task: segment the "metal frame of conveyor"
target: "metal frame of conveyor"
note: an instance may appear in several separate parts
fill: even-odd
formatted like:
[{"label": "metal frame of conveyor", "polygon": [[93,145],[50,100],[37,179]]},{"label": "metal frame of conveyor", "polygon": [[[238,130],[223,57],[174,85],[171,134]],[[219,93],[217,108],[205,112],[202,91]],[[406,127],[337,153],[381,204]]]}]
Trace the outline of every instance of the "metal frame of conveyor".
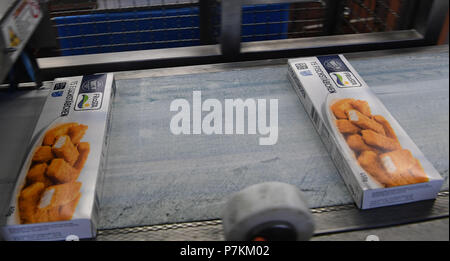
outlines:
[{"label": "metal frame of conveyor", "polygon": [[[321,54],[404,48],[431,45],[436,44],[448,10],[449,2],[445,0],[433,0],[429,1],[407,0],[400,11],[409,14],[400,17],[398,23],[398,30],[383,32],[376,32],[352,34],[333,34],[333,27],[339,18],[331,16],[342,14],[342,0],[323,0],[327,5],[327,16],[329,20],[324,22],[329,34],[321,36],[247,42],[242,42],[241,36],[242,24],[242,6],[249,5],[275,3],[290,3],[309,2],[304,0],[228,0],[220,2],[221,18],[219,44],[211,44],[211,39],[207,35],[210,30],[203,26],[211,26],[209,22],[202,23],[200,30],[203,44],[199,46],[135,51],[56,57],[37,59],[45,80],[50,80],[56,77],[69,76],[75,71],[79,74],[146,69],[168,67],[230,62],[319,55]],[[218,2],[209,0],[200,0],[200,21],[211,21],[209,6]]]}]

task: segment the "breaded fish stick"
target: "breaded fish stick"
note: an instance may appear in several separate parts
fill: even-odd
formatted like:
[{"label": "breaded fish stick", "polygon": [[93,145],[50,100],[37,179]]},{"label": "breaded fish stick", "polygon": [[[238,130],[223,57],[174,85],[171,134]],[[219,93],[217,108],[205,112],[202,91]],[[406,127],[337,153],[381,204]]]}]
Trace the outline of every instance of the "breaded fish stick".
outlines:
[{"label": "breaded fish stick", "polygon": [[387,187],[391,187],[400,185],[400,184],[390,177],[390,176],[384,169],[379,160],[378,156],[375,152],[371,151],[365,151],[361,153],[362,154],[358,157],[358,161],[361,167],[375,179]]},{"label": "breaded fish stick", "polygon": [[40,222],[49,222],[67,220],[71,219],[77,203],[80,197],[81,182],[70,182],[68,183],[62,184],[48,187],[43,193],[36,211],[36,219]]},{"label": "breaded fish stick", "polygon": [[26,179],[26,183],[28,184],[32,184],[36,182],[40,182],[44,183],[45,187],[51,185],[51,181],[45,174],[47,168],[47,164],[45,163],[41,163],[35,165],[31,167],[27,174]]},{"label": "breaded fish stick", "polygon": [[41,182],[36,182],[22,190],[20,194],[18,199],[19,211],[20,219],[22,224],[35,223],[34,214],[38,203],[42,193],[44,191],[45,185]]},{"label": "breaded fish stick", "polygon": [[65,135],[58,137],[52,148],[52,150],[56,157],[65,159],[71,166],[75,163],[78,158],[79,154],[78,150],[76,148],[71,141],[70,137],[66,135]]},{"label": "breaded fish stick", "polygon": [[351,103],[351,104],[354,108],[366,116],[370,118],[371,116],[372,118],[371,110],[369,106],[367,101],[360,100],[356,100]]},{"label": "breaded fish stick", "polygon": [[353,99],[350,98],[346,99],[342,99],[334,103],[331,107],[331,109],[333,113],[337,119],[347,119],[346,111],[353,109],[353,106],[350,104],[355,100]]},{"label": "breaded fish stick", "polygon": [[397,140],[398,140],[397,136],[395,132],[388,121],[382,116],[380,115],[374,115],[372,118],[377,122],[382,125],[385,131],[387,137]]},{"label": "breaded fish stick", "polygon": [[365,143],[371,146],[375,146],[378,149],[388,151],[398,150],[402,148],[401,147],[400,143],[396,140],[387,137],[377,133],[371,130],[363,130],[361,131],[363,139]]},{"label": "breaded fish stick", "polygon": [[61,206],[59,210],[59,216],[60,220],[71,220],[74,213],[77,205],[81,197],[81,193],[77,193],[74,199],[70,202],[66,204]]},{"label": "breaded fish stick", "polygon": [[416,160],[409,150],[401,149],[403,150],[398,150],[382,154],[380,158],[384,168],[390,174],[399,176],[407,182],[407,184],[413,184],[418,183],[413,175],[408,171],[416,165]]},{"label": "breaded fish stick", "polygon": [[414,181],[414,183],[419,183],[428,182],[429,180],[429,179],[422,166],[420,162],[416,158],[416,163],[413,167],[408,170],[409,174],[413,177]]},{"label": "breaded fish stick", "polygon": [[88,155],[90,151],[90,144],[87,142],[82,142],[78,144],[77,148],[79,152],[79,156],[78,159],[74,165],[74,168],[78,170],[79,171],[81,171],[87,159]]},{"label": "breaded fish stick", "polygon": [[63,135],[67,135],[68,133],[69,128],[70,128],[79,124],[77,123],[71,122],[73,123],[68,123],[62,124],[46,132],[46,133],[43,140],[43,145],[45,145],[52,146],[54,143],[56,138]]},{"label": "breaded fish stick", "polygon": [[391,174],[398,174],[406,172],[416,164],[416,160],[410,151],[405,149],[400,149],[402,150],[397,150],[382,154],[380,156],[381,161],[386,171]]},{"label": "breaded fish stick", "polygon": [[383,126],[359,112],[359,111],[352,109],[354,110],[351,110],[347,111],[348,119],[354,124],[363,129],[369,129],[374,131],[383,135],[385,135],[385,132]]},{"label": "breaded fish stick", "polygon": [[78,144],[84,135],[89,126],[81,124],[80,125],[74,126],[69,128],[68,134],[70,137],[73,144]]},{"label": "breaded fish stick", "polygon": [[406,184],[413,184],[417,183],[413,176],[407,171],[397,174],[403,179]]},{"label": "breaded fish stick", "polygon": [[352,123],[348,120],[340,119],[341,120],[336,120],[336,125],[339,131],[343,134],[355,134],[361,131],[361,129],[357,126]]},{"label": "breaded fish stick", "polygon": [[47,162],[53,159],[54,158],[51,147],[49,146],[41,146],[37,148],[33,156],[32,161],[41,163],[43,162]]},{"label": "breaded fish stick", "polygon": [[357,134],[355,134],[347,137],[347,143],[351,149],[358,153],[364,151],[372,151],[376,153],[378,153],[378,150],[374,148],[369,146],[366,144],[361,136]]},{"label": "breaded fish stick", "polygon": [[49,166],[48,166],[46,175],[56,183],[60,184],[61,183],[65,183],[74,181],[78,178],[79,172],[78,170],[74,168],[68,163],[63,159],[59,158],[55,158],[55,160],[54,158]]}]

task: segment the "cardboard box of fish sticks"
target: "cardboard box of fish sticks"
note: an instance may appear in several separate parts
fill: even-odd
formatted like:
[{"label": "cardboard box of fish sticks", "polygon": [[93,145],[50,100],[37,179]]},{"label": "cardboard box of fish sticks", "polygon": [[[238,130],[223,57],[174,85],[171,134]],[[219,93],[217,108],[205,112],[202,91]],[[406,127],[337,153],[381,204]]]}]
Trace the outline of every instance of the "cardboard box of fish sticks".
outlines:
[{"label": "cardboard box of fish sticks", "polygon": [[343,179],[357,206],[362,209],[367,209],[436,198],[444,180],[440,175],[369,87],[346,59],[341,55],[326,56],[292,59],[288,61],[288,77],[291,83]]},{"label": "cardboard box of fish sticks", "polygon": [[115,84],[113,74],[92,75],[55,79],[51,87],[32,135],[9,205],[2,216],[1,233],[3,239],[15,241],[72,240],[95,237],[98,215],[98,199],[101,188],[106,151],[106,147],[108,142],[107,135],[110,126],[112,101],[115,91]]}]

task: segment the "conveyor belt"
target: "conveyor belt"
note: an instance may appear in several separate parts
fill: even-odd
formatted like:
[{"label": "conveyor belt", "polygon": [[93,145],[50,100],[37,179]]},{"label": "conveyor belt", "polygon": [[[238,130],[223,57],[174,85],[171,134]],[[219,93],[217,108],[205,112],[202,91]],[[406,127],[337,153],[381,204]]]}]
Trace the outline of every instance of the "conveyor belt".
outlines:
[{"label": "conveyor belt", "polygon": [[[231,194],[253,184],[269,181],[280,181],[295,185],[304,191],[310,207],[314,208],[354,203],[329,157],[309,119],[287,79],[285,60],[262,64],[255,62],[250,67],[238,66],[220,70],[197,73],[189,72],[189,68],[179,75],[168,72],[157,77],[143,74],[118,81],[118,90],[113,111],[113,121],[102,203],[100,228],[131,227],[135,226],[216,219],[221,217],[223,204]],[[448,108],[448,60],[445,52],[439,53],[410,53],[366,58],[362,55],[350,60],[356,68],[443,176],[448,177],[448,111],[443,108]],[[192,99],[192,90],[202,90],[202,99],[213,98],[221,100],[228,98],[279,98],[279,140],[275,146],[259,146],[256,135],[187,135],[175,136],[170,133],[169,122],[174,113],[168,110],[171,100],[179,98]],[[448,189],[447,182],[443,189]]]},{"label": "conveyor belt", "polygon": [[[253,184],[268,181],[281,181],[295,185],[304,191],[311,207],[316,212],[321,209],[346,208],[354,212],[355,221],[350,230],[372,227],[371,212],[358,212],[352,206],[352,200],[289,82],[286,77],[286,60],[266,60],[254,62],[208,65],[116,73],[117,83],[117,96],[114,102],[113,115],[104,183],[98,185],[102,191],[99,230],[99,238],[113,239],[108,233],[122,229],[147,227],[151,230],[159,226],[186,226],[176,224],[192,224],[198,228],[196,221],[220,219],[223,205],[230,194]],[[350,54],[346,56],[445,179],[443,191],[448,191],[449,128],[448,46],[436,48],[425,48]],[[279,142],[273,146],[258,146],[257,135],[226,136],[222,135],[187,135],[175,136],[170,133],[169,124],[174,112],[169,111],[170,101],[179,98],[192,99],[192,90],[201,90],[203,99],[212,98],[222,100],[226,98],[279,98]],[[48,89],[11,92],[0,92],[0,120],[3,124],[1,130],[0,164],[5,169],[0,174],[0,207],[5,205],[11,191],[24,151]],[[448,198],[447,209],[429,217],[399,219],[397,223],[408,223],[448,215]],[[157,236],[181,240],[170,233],[183,230],[162,229],[170,234]],[[398,210],[385,214],[388,220],[382,226],[398,214]],[[215,227],[210,233],[220,238],[219,228]],[[209,221],[212,227],[220,225],[220,221]],[[323,224],[333,225],[330,219],[324,219]],[[440,202],[449,196],[443,195],[435,202]],[[347,210],[328,212],[348,214]],[[204,239],[201,233],[196,238]]]}]

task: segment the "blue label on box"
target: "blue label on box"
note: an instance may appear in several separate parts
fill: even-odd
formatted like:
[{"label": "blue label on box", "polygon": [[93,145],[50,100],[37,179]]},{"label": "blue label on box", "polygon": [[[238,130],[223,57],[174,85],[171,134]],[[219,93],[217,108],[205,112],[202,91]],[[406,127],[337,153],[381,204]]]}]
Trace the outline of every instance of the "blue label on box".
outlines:
[{"label": "blue label on box", "polygon": [[360,82],[350,70],[338,55],[334,55],[332,56],[323,56],[317,57],[320,62],[330,76],[333,80],[337,87],[341,88],[345,88],[360,87],[362,86]]},{"label": "blue label on box", "polygon": [[57,91],[55,92],[54,92],[50,95],[53,97],[61,97],[63,93],[63,91]]},{"label": "blue label on box", "polygon": [[339,56],[335,55],[331,56],[321,56],[317,57],[320,62],[325,69],[329,74],[333,72],[337,72],[350,71],[349,69],[341,59]]},{"label": "blue label on box", "polygon": [[101,108],[103,98],[103,94],[106,83],[106,75],[91,75],[87,76],[84,76],[80,87],[75,106],[75,111],[92,110],[97,110]]}]

